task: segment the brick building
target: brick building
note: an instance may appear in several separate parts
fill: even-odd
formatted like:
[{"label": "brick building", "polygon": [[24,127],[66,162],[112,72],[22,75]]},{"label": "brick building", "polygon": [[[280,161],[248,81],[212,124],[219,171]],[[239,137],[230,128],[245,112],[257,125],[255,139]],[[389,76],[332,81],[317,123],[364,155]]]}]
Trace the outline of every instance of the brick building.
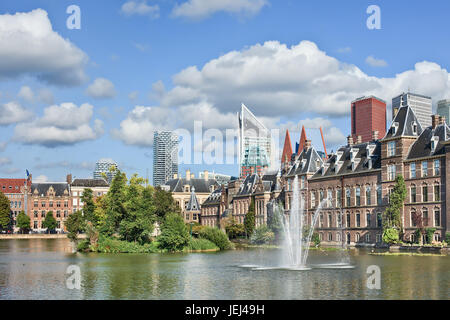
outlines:
[{"label": "brick building", "polygon": [[375,131],[379,132],[380,137],[384,137],[386,130],[386,119],[387,115],[386,110],[386,102],[374,96],[370,96],[357,99],[351,103],[351,134],[354,141],[360,143],[367,142],[372,140],[372,132]]},{"label": "brick building", "polygon": [[93,192],[93,197],[94,201],[101,196],[106,195],[109,190],[109,185],[107,181],[103,179],[74,179],[72,182],[72,176],[68,174],[67,181],[70,185],[71,198],[72,206],[72,211],[74,212],[78,210],[82,210],[83,206],[81,199],[84,190],[90,188]]},{"label": "brick building", "polygon": [[28,191],[31,187],[32,179],[31,174],[28,179],[0,179],[0,189],[3,194],[10,200],[11,216],[11,226],[13,231],[17,233],[16,221],[17,215],[22,211],[27,212],[27,205]]}]

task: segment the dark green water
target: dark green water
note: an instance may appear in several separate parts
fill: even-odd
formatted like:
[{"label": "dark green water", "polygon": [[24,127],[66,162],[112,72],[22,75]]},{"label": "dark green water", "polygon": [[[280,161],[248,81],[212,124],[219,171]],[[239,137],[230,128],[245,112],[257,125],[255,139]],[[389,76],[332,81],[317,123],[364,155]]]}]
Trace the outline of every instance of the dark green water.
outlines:
[{"label": "dark green water", "polygon": [[[64,239],[57,240],[0,240],[0,299],[449,299],[450,257],[390,256],[372,256],[361,250],[351,250],[348,256],[354,269],[314,269],[306,271],[271,270],[252,270],[241,265],[280,266],[281,254],[279,250],[238,250],[214,253],[170,254],[73,254],[67,251],[68,242]],[[340,260],[342,253],[311,251],[308,262],[312,264],[332,263]],[[367,277],[366,270],[369,265],[378,265],[381,271],[381,290],[368,289],[366,285]],[[81,276],[81,290],[66,288],[67,268],[70,264],[80,266]]]}]

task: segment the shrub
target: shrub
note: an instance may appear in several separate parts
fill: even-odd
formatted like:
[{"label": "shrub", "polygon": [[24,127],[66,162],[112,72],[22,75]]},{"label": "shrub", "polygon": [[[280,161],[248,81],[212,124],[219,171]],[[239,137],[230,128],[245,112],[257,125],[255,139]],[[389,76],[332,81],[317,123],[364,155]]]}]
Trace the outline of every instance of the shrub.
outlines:
[{"label": "shrub", "polygon": [[243,224],[237,224],[235,220],[233,219],[228,223],[226,224],[225,229],[229,239],[234,239],[239,237],[243,237],[245,234],[245,228]]},{"label": "shrub", "polygon": [[427,244],[432,244],[433,238],[434,238],[434,234],[436,230],[436,228],[426,228],[425,231],[427,236],[426,237]]},{"label": "shrub", "polygon": [[167,215],[162,226],[161,230],[161,234],[158,238],[160,248],[172,252],[177,251],[181,251],[189,244],[190,236],[182,217],[175,213]]},{"label": "shrub", "polygon": [[89,251],[90,245],[89,247],[90,243],[88,239],[83,239],[85,240],[80,241],[77,246],[77,250],[82,252]]},{"label": "shrub", "polygon": [[445,238],[445,242],[448,244],[450,244],[450,232],[446,232]]},{"label": "shrub", "polygon": [[319,234],[316,232],[314,232],[311,238],[311,240],[314,244],[316,247],[320,245],[320,243],[321,243]]},{"label": "shrub", "polygon": [[397,229],[393,228],[388,228],[384,230],[382,238],[383,238],[383,242],[390,244],[393,244],[398,242],[399,240],[399,233]]},{"label": "shrub", "polygon": [[204,250],[219,249],[214,243],[206,239],[200,238],[192,238],[189,245],[190,250]]},{"label": "shrub", "polygon": [[114,238],[104,237],[100,237],[100,238],[96,247],[90,246],[90,250],[105,253],[153,253],[158,251],[156,244],[151,243],[147,243],[142,245],[137,242],[131,242],[119,240]]},{"label": "shrub", "polygon": [[253,233],[250,238],[250,242],[256,244],[267,244],[273,242],[275,238],[275,234],[274,233],[268,226],[264,225],[255,229]]},{"label": "shrub", "polygon": [[219,250],[224,250],[231,249],[232,245],[228,238],[228,236],[221,230],[217,228],[207,227],[206,227],[201,230],[200,229],[199,236],[201,238],[206,239],[212,242],[218,247],[221,249]]}]

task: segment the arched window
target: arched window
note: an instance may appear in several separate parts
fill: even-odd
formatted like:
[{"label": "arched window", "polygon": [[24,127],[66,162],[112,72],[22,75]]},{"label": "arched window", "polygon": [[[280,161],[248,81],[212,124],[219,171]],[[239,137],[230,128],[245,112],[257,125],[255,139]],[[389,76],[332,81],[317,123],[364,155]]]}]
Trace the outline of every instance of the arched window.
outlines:
[{"label": "arched window", "polygon": [[435,202],[439,202],[441,199],[440,191],[441,187],[440,189],[440,185],[437,181],[434,186],[434,200]]},{"label": "arched window", "polygon": [[332,233],[330,233],[332,232],[328,233],[328,241],[330,241],[331,243],[332,239]]},{"label": "arched window", "polygon": [[422,186],[422,202],[428,202],[428,186],[425,182]]},{"label": "arched window", "polygon": [[359,242],[360,240],[360,234],[358,233],[356,233],[355,238],[355,242]]},{"label": "arched window", "polygon": [[417,201],[417,189],[415,185],[413,183],[410,188],[410,202],[412,203],[416,203]]},{"label": "arched window", "polygon": [[417,225],[415,218],[416,212],[416,210],[415,209],[411,209],[410,216],[410,224],[412,227],[416,227]]},{"label": "arched window", "polygon": [[336,241],[341,242],[341,234],[340,233],[336,233]]}]

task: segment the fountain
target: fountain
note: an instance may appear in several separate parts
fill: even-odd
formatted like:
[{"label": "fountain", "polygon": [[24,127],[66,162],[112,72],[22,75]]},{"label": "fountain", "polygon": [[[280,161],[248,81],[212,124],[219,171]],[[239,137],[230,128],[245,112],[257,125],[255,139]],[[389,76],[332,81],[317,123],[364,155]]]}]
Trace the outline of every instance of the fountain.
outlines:
[{"label": "fountain", "polygon": [[253,270],[267,270],[278,269],[302,271],[303,270],[309,270],[313,268],[332,268],[343,269],[354,268],[349,263],[349,259],[346,248],[345,239],[343,235],[342,211],[341,210],[339,227],[341,231],[341,243],[346,259],[340,254],[339,262],[335,263],[312,265],[308,265],[307,262],[311,239],[313,235],[317,221],[323,206],[329,199],[322,200],[319,204],[311,218],[311,223],[308,225],[307,211],[304,200],[300,193],[298,179],[296,175],[293,182],[293,195],[289,214],[285,214],[283,205],[279,203],[273,203],[273,214],[276,215],[281,223],[283,234],[282,254],[285,260],[281,266],[275,266],[271,267],[267,266],[245,265],[240,267],[249,268]]}]

